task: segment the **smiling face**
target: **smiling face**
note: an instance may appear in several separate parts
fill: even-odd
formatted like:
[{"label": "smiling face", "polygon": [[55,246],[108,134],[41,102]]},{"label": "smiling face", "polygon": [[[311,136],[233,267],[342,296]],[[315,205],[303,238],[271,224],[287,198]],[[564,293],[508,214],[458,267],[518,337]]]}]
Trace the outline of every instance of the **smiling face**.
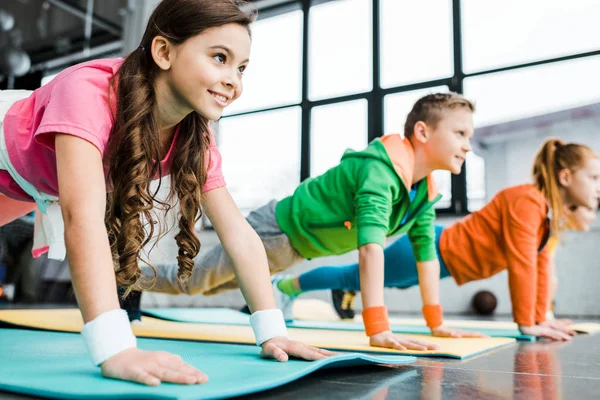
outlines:
[{"label": "smiling face", "polygon": [[243,90],[242,75],[248,63],[250,52],[251,42],[249,33],[246,27],[233,23],[208,29],[177,46],[167,45],[169,55],[163,60],[156,60],[159,67],[165,71],[165,82],[173,104],[169,106],[178,108],[173,113],[187,113],[195,111],[209,120],[216,120],[220,118],[225,108],[240,96]]},{"label": "smiling face", "polygon": [[456,107],[456,108],[444,110],[441,118],[434,127],[428,126],[423,127],[428,131],[428,139],[425,148],[430,162],[434,169],[447,170],[454,174],[459,174],[464,163],[467,153],[472,150],[470,142],[474,133],[472,111],[464,107]]}]

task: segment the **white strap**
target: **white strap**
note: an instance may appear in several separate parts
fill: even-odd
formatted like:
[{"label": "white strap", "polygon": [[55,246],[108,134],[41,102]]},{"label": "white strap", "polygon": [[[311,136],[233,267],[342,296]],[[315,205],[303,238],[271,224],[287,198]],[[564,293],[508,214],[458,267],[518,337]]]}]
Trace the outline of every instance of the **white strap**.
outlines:
[{"label": "white strap", "polygon": [[47,208],[47,213],[42,216],[42,227],[45,232],[45,234],[49,248],[48,258],[61,261],[65,259],[66,253],[66,248],[64,240],[64,223],[60,206],[57,202],[51,202]]},{"label": "white strap", "polygon": [[17,184],[30,196],[35,200],[41,213],[37,211],[34,226],[34,234],[33,253],[36,258],[42,253],[41,249],[49,248],[48,258],[63,261],[66,255],[66,250],[64,242],[64,225],[60,208],[57,202],[58,198],[40,191],[24,179],[15,169],[10,160],[5,140],[4,123],[3,123],[5,115],[14,102],[28,97],[32,92],[30,91],[2,91],[0,94],[0,170],[6,170]]},{"label": "white strap", "polygon": [[250,323],[253,329],[258,347],[260,346],[265,342],[275,337],[286,337],[287,339],[288,334],[282,311],[279,309],[269,309],[267,310],[262,310],[254,312],[250,317]]},{"label": "white strap", "polygon": [[60,206],[57,202],[51,202],[47,207],[45,214],[36,210],[34,221],[34,227],[33,250],[34,257],[39,257],[45,248],[49,248],[48,255],[48,259],[63,261],[66,256],[66,247],[64,239],[64,223]]},{"label": "white strap", "polygon": [[119,353],[124,350],[137,346],[136,339],[132,331],[131,326],[126,311],[119,309],[115,309],[103,313],[91,321],[85,324],[81,332],[92,358],[94,364],[99,365],[109,358]]}]

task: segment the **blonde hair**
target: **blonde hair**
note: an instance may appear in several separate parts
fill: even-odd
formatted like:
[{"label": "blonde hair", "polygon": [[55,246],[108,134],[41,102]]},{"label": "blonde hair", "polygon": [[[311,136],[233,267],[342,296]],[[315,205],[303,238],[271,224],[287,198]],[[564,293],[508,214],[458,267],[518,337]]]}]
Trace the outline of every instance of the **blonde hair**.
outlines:
[{"label": "blonde hair", "polygon": [[413,135],[415,126],[418,121],[422,121],[434,127],[442,118],[444,111],[454,109],[459,107],[463,107],[473,112],[475,111],[475,105],[470,101],[457,93],[451,92],[449,93],[439,93],[427,95],[421,98],[414,104],[412,109],[407,116],[404,129],[404,135],[407,139]]},{"label": "blonde hair", "polygon": [[533,175],[534,185],[541,191],[548,202],[552,211],[551,229],[553,234],[558,236],[560,232],[568,228],[568,224],[563,223],[566,217],[560,192],[561,185],[559,181],[558,175],[560,171],[566,169],[574,171],[581,167],[588,158],[598,158],[598,155],[590,148],[584,145],[576,143],[565,143],[561,140],[557,138],[552,138],[545,141],[536,155],[533,166]]}]

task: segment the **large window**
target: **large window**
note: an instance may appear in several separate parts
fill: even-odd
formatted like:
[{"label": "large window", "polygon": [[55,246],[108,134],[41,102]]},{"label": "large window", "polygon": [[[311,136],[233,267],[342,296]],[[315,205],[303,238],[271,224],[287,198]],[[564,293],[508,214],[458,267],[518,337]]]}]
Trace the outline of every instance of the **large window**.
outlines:
[{"label": "large window", "polygon": [[252,46],[250,62],[243,76],[243,82],[244,90],[242,96],[226,109],[226,115],[259,109],[298,103],[301,101],[302,47],[302,28],[303,14],[301,10],[285,13],[275,18],[270,18],[258,21],[252,26]]},{"label": "large window", "polygon": [[311,176],[318,176],[339,163],[342,156],[346,149],[362,150],[367,144],[367,104],[364,99],[345,103],[339,103],[313,108],[312,112],[311,135]]},{"label": "large window", "polygon": [[464,68],[467,73],[506,66],[596,50],[600,49],[600,36],[598,32],[598,21],[600,14],[600,1],[594,0],[462,0],[462,21],[464,52]]},{"label": "large window", "polygon": [[223,119],[219,124],[217,142],[223,157],[223,173],[233,198],[241,209],[246,212],[262,205],[272,199],[279,199],[292,194],[300,181],[298,172],[300,167],[300,121],[301,111],[298,106],[287,109],[258,113]]},{"label": "large window", "polygon": [[368,91],[372,89],[372,51],[371,16],[372,0],[346,0],[328,2],[313,6],[310,11],[309,26],[309,99],[314,100]]},{"label": "large window", "polygon": [[[318,175],[337,164],[348,147],[359,151],[375,138],[390,133],[403,133],[406,116],[416,100],[427,93],[452,91],[462,93],[476,104],[474,119],[476,128],[570,108],[600,101],[600,36],[596,34],[600,2],[595,0],[486,0],[438,0],[416,1],[384,0],[281,0],[277,2],[257,2],[271,5],[261,12],[253,28],[253,46],[250,65],[244,77],[245,94],[227,112],[219,124],[219,137],[226,178],[239,206],[246,211],[272,198],[280,198],[291,193],[302,180]],[[484,154],[476,150],[468,156],[460,176],[437,170],[434,174],[442,199],[436,206],[439,213],[464,213],[478,209],[486,203]]]},{"label": "large window", "polygon": [[474,116],[476,126],[484,126],[553,112],[600,101],[600,56],[589,57],[490,74],[481,75],[465,79],[464,90],[466,95],[476,100],[478,109]]},{"label": "large window", "polygon": [[380,53],[381,63],[381,86],[385,88],[448,77],[453,74],[452,53],[452,19],[451,0],[404,1],[394,0],[380,0],[380,13],[381,23],[380,27],[381,41]]},{"label": "large window", "polygon": [[302,35],[303,13],[300,9],[273,17],[259,20],[252,26],[252,48],[249,66],[243,76],[244,91],[241,97],[226,109],[225,115],[218,123],[218,145],[223,158],[223,172],[229,189],[237,205],[246,213],[272,199],[280,199],[291,194],[300,182],[301,136],[301,107],[292,105],[300,103],[302,96]]},{"label": "large window", "polygon": [[469,152],[465,160],[467,175],[466,174],[467,187],[468,209],[470,211],[474,211],[478,210],[484,206],[486,198],[485,179],[485,162],[482,157],[478,156],[476,152]]}]

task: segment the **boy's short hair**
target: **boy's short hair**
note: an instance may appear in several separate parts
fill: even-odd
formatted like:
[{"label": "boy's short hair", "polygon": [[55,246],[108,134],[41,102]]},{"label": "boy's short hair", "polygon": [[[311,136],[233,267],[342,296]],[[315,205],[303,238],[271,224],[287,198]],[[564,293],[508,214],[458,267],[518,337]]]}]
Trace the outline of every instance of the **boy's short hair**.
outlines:
[{"label": "boy's short hair", "polygon": [[438,93],[426,95],[418,100],[414,105],[407,117],[404,129],[404,136],[408,138],[413,135],[415,126],[418,121],[422,121],[429,125],[434,126],[440,121],[445,110],[454,109],[460,107],[466,108],[472,112],[476,111],[473,103],[459,94],[452,92],[447,93]]}]

